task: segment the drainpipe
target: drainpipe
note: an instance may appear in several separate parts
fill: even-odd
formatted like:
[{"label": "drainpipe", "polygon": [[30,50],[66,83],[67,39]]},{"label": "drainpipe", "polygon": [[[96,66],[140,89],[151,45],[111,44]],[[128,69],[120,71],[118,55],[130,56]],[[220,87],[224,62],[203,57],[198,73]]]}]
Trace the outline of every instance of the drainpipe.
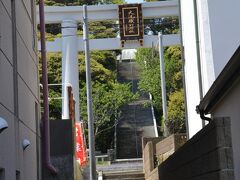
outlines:
[{"label": "drainpipe", "polygon": [[181,13],[181,0],[178,0],[179,6],[179,20],[180,36],[180,40],[181,46],[180,44],[181,51],[182,67],[182,71],[183,77],[182,82],[183,80],[184,97],[185,104],[184,102],[185,108],[185,117],[186,129],[187,139],[189,139],[189,128],[188,119],[188,115],[187,96],[186,89],[185,72],[185,61],[184,50],[182,34],[182,24],[181,20],[182,22]]},{"label": "drainpipe", "polygon": [[205,116],[204,110],[200,109],[199,105],[197,106],[196,107],[196,112],[201,115],[200,116],[201,119],[209,122],[213,120],[212,119],[208,117]]},{"label": "drainpipe", "polygon": [[45,29],[44,10],[44,0],[40,0],[39,2],[39,6],[40,26],[41,44],[41,48],[42,68],[42,78],[43,92],[43,96],[44,110],[42,122],[43,124],[43,145],[44,147],[43,152],[44,160],[43,160],[46,167],[51,173],[52,174],[56,175],[58,172],[56,168],[52,165],[50,158],[50,137],[49,118],[49,112],[48,93],[48,82],[47,69],[46,52],[45,33]]},{"label": "drainpipe", "polygon": [[[198,76],[199,88],[200,102],[203,99],[202,76],[201,62],[200,57],[200,48],[199,33],[198,28],[199,30],[198,23],[198,13],[197,4],[197,0],[193,0],[194,16],[195,31],[196,45],[197,60]],[[206,126],[205,125],[205,122],[203,118],[202,120],[202,127]]]}]

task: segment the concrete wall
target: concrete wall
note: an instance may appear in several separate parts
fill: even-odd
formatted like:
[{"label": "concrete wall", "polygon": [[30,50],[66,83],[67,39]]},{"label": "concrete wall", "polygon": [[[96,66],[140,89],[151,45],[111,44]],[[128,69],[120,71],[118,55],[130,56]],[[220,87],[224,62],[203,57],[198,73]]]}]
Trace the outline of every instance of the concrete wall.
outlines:
[{"label": "concrete wall", "polygon": [[212,114],[214,117],[219,116],[227,116],[231,118],[231,125],[232,137],[233,155],[235,171],[235,175],[236,179],[239,179],[240,177],[240,140],[239,142],[240,132],[239,130],[240,126],[240,113],[239,109],[240,105],[239,97],[238,99],[240,92],[240,83],[239,83],[229,91],[227,95],[223,98],[221,102],[216,105],[215,109],[213,109]]},{"label": "concrete wall", "polygon": [[[1,0],[0,3],[0,82],[1,86],[0,91],[0,116],[8,122],[9,128],[4,131],[0,134],[0,142],[1,146],[0,151],[0,168],[3,168],[5,172],[5,180],[11,180],[16,179],[16,171],[20,171],[19,175],[20,179],[29,180],[36,180],[40,178],[39,153],[39,136],[36,135],[39,133],[39,91],[37,51],[35,35],[36,26],[35,21],[35,0],[17,0],[13,1],[7,0]],[[27,149],[23,151],[22,144],[22,139],[27,139],[32,143]]]},{"label": "concrete wall", "polygon": [[143,159],[145,178],[148,180],[152,180],[157,179],[159,171],[158,170],[157,166],[162,163],[179,148],[185,143],[187,138],[186,134],[174,134],[164,139],[162,137],[154,138],[143,138]]},{"label": "concrete wall", "polygon": [[166,138],[160,142],[156,144],[156,155],[158,164],[161,164],[163,162],[178,149],[187,141],[187,137],[186,134],[174,134]]},{"label": "concrete wall", "polygon": [[73,122],[70,120],[51,120],[50,123],[50,133],[51,157],[51,161],[56,168],[58,169],[59,173],[55,176],[51,175],[47,169],[43,167],[43,179],[46,180],[53,180],[57,179],[59,180],[63,180],[67,179],[72,180],[74,179],[74,156],[73,129]]},{"label": "concrete wall", "polygon": [[156,148],[152,146],[154,145],[153,144],[150,140],[146,145],[143,152],[144,154],[143,159],[144,165],[144,169],[145,177],[147,178],[151,173],[155,167],[154,166],[154,160],[155,156],[153,148],[154,149]]},{"label": "concrete wall", "polygon": [[177,151],[159,166],[156,172],[159,174],[158,179],[163,180],[201,180],[205,179],[218,180],[234,180],[233,157],[232,153],[231,130],[230,118],[217,118],[213,121],[212,121],[204,128],[194,136],[188,141]]},{"label": "concrete wall", "polygon": [[55,176],[51,175],[47,169],[43,167],[43,178],[41,179],[48,180],[73,180],[81,177],[81,174],[79,164],[75,159],[75,154],[74,135],[75,133],[74,128],[74,124],[72,120],[51,120],[50,123],[50,131],[51,157],[51,161],[54,166],[58,169],[58,174]]}]

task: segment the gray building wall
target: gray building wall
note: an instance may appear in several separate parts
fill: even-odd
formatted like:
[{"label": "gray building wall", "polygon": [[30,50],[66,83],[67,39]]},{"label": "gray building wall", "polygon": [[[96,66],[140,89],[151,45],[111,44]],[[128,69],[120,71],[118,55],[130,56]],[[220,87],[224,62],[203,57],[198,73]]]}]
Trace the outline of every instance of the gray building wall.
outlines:
[{"label": "gray building wall", "polygon": [[[35,0],[0,0],[0,117],[4,118],[10,126],[0,134],[0,168],[5,175],[0,176],[2,178],[6,180],[16,180],[16,171],[19,172],[18,178],[22,180],[36,180],[40,178],[39,163],[39,144],[40,140],[38,135],[39,133],[39,91],[38,68],[37,51],[35,33],[36,28],[35,19]],[[23,151],[22,144],[22,139],[26,139],[30,140],[31,144],[28,148]]]},{"label": "gray building wall", "polygon": [[228,93],[222,100],[221,102],[217,104],[215,108],[211,112],[214,117],[220,116],[230,117],[231,121],[232,140],[233,152],[234,167],[235,171],[235,175],[236,179],[240,179],[240,143],[239,139],[240,135],[240,129],[239,131],[240,125],[240,108],[239,110],[240,105],[240,101],[239,97],[240,91],[240,83],[238,82]]},{"label": "gray building wall", "polygon": [[238,38],[240,29],[240,25],[239,23],[235,23],[240,15],[239,6],[240,8],[240,1],[238,0],[231,0],[227,1],[223,0],[210,0],[212,1],[208,1],[209,15],[210,26],[212,46],[212,52],[214,64],[214,68],[215,76],[216,77],[220,74],[224,67],[227,63],[231,57],[232,55],[238,47],[240,43],[240,38]]}]

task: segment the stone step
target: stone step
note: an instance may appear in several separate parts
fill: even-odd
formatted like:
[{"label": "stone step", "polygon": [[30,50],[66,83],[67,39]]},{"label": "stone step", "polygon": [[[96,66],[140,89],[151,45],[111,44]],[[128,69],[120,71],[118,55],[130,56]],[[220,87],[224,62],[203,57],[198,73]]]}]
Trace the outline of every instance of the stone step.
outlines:
[{"label": "stone step", "polygon": [[145,180],[144,175],[142,171],[120,171],[122,172],[118,172],[104,173],[103,176],[103,180]]},{"label": "stone step", "polygon": [[130,159],[116,159],[116,160],[111,162],[111,164],[130,164],[139,163],[143,163],[143,159],[141,158],[134,158]]}]

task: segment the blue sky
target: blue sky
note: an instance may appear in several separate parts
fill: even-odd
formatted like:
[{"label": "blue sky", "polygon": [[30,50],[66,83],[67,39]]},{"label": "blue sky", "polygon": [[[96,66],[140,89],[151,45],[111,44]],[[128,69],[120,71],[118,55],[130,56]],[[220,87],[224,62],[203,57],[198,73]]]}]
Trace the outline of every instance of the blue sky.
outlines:
[{"label": "blue sky", "polygon": [[142,3],[144,1],[142,0],[125,0],[126,2],[131,3]]}]

